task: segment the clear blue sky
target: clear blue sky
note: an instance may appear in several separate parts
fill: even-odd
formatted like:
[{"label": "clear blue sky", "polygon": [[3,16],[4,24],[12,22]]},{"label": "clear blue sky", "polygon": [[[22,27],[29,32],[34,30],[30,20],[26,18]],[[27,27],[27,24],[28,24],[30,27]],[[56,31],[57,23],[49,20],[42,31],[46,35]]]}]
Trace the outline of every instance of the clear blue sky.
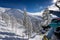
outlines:
[{"label": "clear blue sky", "polygon": [[25,8],[26,8],[28,12],[38,12],[42,10],[48,6],[52,4],[52,0],[0,0],[0,7],[13,8],[17,8],[23,10],[25,6]]}]

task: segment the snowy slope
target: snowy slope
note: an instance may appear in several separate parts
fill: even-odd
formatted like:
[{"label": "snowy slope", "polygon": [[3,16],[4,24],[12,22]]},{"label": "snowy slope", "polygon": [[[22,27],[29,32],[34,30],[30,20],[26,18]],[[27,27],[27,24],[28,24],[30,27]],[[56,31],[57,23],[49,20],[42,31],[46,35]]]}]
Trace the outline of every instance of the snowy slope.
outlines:
[{"label": "snowy slope", "polygon": [[[16,19],[18,23],[23,25],[23,21],[24,13],[23,15],[24,12],[18,9],[16,9],[8,8],[8,10],[5,8],[3,8],[3,11],[5,10],[6,11],[2,13],[5,14],[5,13],[9,15],[10,16],[11,16],[15,17],[14,21]],[[32,22],[34,27],[36,27],[37,24],[33,24],[36,22],[33,21],[39,21],[40,24],[41,17],[39,18],[29,14],[30,13],[27,13],[29,18],[31,19],[31,23]],[[0,9],[2,10],[2,8]],[[1,11],[1,12],[2,12],[2,11]]]},{"label": "snowy slope", "polygon": [[[24,16],[23,16],[24,14],[23,14],[24,12],[18,9],[12,9],[12,8],[3,8],[3,7],[0,7],[0,13],[2,13],[4,15],[4,20],[2,20],[2,17],[0,17],[0,35],[1,35],[1,37],[3,38],[2,31],[4,35],[4,39],[5,37],[11,37],[10,34],[14,36],[11,36],[15,38],[15,37],[22,38],[23,39],[24,36],[24,40],[25,38],[29,38],[25,35],[24,31],[25,31],[24,26],[23,26],[23,18]],[[42,21],[42,18],[41,17],[42,17],[43,10],[42,12],[38,12],[34,14],[34,13],[29,13],[29,12],[27,12],[28,13],[28,17],[31,19],[31,22],[35,28],[37,28],[36,26],[38,26],[37,24],[34,24],[35,23],[35,21],[38,21],[38,24],[40,24],[40,22]],[[14,25],[13,30],[10,23],[9,23],[9,21],[8,22],[5,21],[9,20],[9,17],[11,17],[11,19],[13,19],[11,20],[13,22],[18,25]],[[35,38],[32,39],[31,37],[30,40],[36,40],[37,38],[38,40],[42,39],[42,36],[38,35],[35,36]],[[56,18],[57,16],[55,16],[55,15],[51,14],[52,17]],[[7,17],[6,19],[5,17]],[[8,26],[7,24],[9,24]],[[8,34],[7,36],[6,34]],[[2,16],[0,15],[0,16]],[[13,21],[12,20],[13,20]],[[16,22],[17,21],[17,22]],[[5,34],[4,33],[5,33]],[[18,36],[17,36],[18,35]]]},{"label": "snowy slope", "polygon": [[[19,33],[21,34],[19,35],[13,31],[12,30],[10,27],[9,28],[3,19],[2,21],[0,16],[0,40],[9,40],[7,39],[12,40],[23,40],[23,38],[19,36],[23,33],[20,32],[22,32],[22,29],[19,29],[21,30]],[[25,40],[27,40],[26,38]],[[19,31],[20,30],[18,30],[18,31]]]},{"label": "snowy slope", "polygon": [[[24,35],[24,39],[29,38],[25,35],[25,33],[23,33],[26,30],[23,28],[22,22],[23,22],[23,12],[20,10],[19,9],[4,8],[0,7],[0,39],[8,40],[8,39],[13,40],[14,39],[17,40],[17,38],[22,40]],[[13,20],[14,23],[16,23],[17,25],[15,25],[15,27],[12,28],[11,23],[10,23],[10,18],[11,18],[11,22]],[[37,18],[28,14],[29,17],[33,20],[40,20]],[[16,20],[17,20],[17,23]],[[2,19],[4,19],[2,20]],[[2,16],[1,16],[2,15]],[[3,17],[3,18],[2,17]],[[6,38],[7,37],[7,38]],[[10,39],[11,38],[11,39]]]},{"label": "snowy slope", "polygon": [[[15,37],[22,39],[24,38],[25,39],[29,38],[27,36],[27,34],[26,36],[24,32],[25,30],[23,24],[22,26],[23,22],[23,11],[22,11],[18,9],[6,8],[4,8],[0,7],[0,14],[1,14],[0,17],[0,32],[1,38],[6,38],[7,37],[8,38],[13,37],[10,39],[12,40],[12,38],[17,38]],[[40,24],[41,19],[42,21],[41,17],[34,16],[30,14],[28,14],[28,17],[30,17],[32,23],[35,28],[37,28],[35,27],[39,25],[33,23],[35,23],[35,21],[38,21],[38,24]],[[13,22],[18,25],[14,25],[16,26],[12,28],[11,25],[12,24],[8,22],[11,22],[9,21],[10,19],[8,18],[11,18],[11,21]],[[35,40],[37,38],[38,39],[42,39],[38,37],[40,36],[38,35],[36,36],[34,36],[36,37],[32,39],[31,37],[29,40]],[[3,15],[3,19],[2,21],[2,16],[1,15]],[[4,37],[3,36],[4,33]],[[27,13],[28,13],[28,12],[27,11]],[[14,21],[12,21],[12,20],[13,20]],[[17,22],[16,23],[16,21],[17,21]],[[32,35],[33,35],[33,34],[32,33]],[[35,35],[36,35],[36,34],[35,33]],[[11,36],[10,37],[10,35],[11,35]],[[12,36],[12,35],[13,35],[14,36]],[[7,39],[7,40],[8,40],[9,39]]]},{"label": "snowy slope", "polygon": [[[23,39],[22,35],[23,36],[22,32],[23,34],[24,28],[21,27],[24,25],[20,25],[19,23],[16,24],[19,24],[15,26],[17,27],[12,29],[12,27],[7,25],[7,24],[4,19],[3,21],[1,15],[0,16],[0,40],[26,40],[28,39]],[[1,11],[0,9],[0,14],[3,12],[4,12],[3,8]]]}]

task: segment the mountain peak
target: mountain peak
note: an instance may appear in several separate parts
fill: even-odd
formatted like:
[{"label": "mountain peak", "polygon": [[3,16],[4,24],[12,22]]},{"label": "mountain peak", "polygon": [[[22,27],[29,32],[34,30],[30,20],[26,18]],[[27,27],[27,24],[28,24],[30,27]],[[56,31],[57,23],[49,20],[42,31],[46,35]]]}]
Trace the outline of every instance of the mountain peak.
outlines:
[{"label": "mountain peak", "polygon": [[12,8],[6,8],[0,7],[0,12],[5,12],[6,10],[10,10]]}]

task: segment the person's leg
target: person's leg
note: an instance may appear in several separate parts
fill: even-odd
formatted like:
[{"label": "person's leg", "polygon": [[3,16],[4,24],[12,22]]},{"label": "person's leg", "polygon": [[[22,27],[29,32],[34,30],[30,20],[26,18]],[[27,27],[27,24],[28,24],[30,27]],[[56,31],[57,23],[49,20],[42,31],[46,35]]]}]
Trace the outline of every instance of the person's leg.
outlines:
[{"label": "person's leg", "polygon": [[54,28],[51,28],[48,33],[47,36],[49,39],[50,39],[54,32]]}]

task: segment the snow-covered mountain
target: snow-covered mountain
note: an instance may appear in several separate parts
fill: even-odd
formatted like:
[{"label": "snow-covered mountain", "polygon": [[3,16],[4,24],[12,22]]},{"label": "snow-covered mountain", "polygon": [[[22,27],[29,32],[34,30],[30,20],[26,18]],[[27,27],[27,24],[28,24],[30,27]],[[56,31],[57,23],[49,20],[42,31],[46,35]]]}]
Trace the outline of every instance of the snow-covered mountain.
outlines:
[{"label": "snow-covered mountain", "polygon": [[[3,7],[0,7],[0,35],[2,36],[0,38],[4,38],[7,40],[10,38],[11,40],[14,40],[12,38],[16,39],[16,40],[20,40],[20,39],[23,40],[23,39],[26,39],[27,40],[26,38],[27,38],[26,34],[24,33],[26,29],[24,28],[24,25],[23,26],[24,12],[19,9],[13,9],[13,8],[3,8]],[[41,12],[38,12],[34,14],[34,13],[29,13],[28,11],[27,14],[28,16],[31,20],[30,19],[31,22],[34,30],[34,31],[37,31],[39,28],[41,23],[41,21],[44,21],[42,20],[42,14],[44,11]],[[55,18],[58,17],[52,14],[51,14],[52,17],[55,17]],[[41,39],[39,38],[40,36],[38,35],[38,38]],[[6,39],[6,36],[8,39]],[[31,38],[30,40],[32,40]],[[9,37],[12,37],[12,38]],[[5,35],[3,36],[3,35]],[[12,36],[12,35],[14,35]],[[19,38],[17,39],[17,38]],[[37,37],[36,37],[37,38]],[[35,40],[35,39],[34,39]]]},{"label": "snow-covered mountain", "polygon": [[[24,13],[23,15],[24,12],[18,9],[6,8],[0,7],[0,35],[2,35],[1,38],[3,38],[3,33],[5,36],[4,37],[5,39],[3,40],[7,39],[5,40],[7,40],[12,36],[9,35],[15,35],[11,37],[13,37],[14,38],[17,40],[19,39],[16,39],[17,36],[17,38],[21,38],[22,39],[24,35],[24,39],[27,38],[26,34],[24,32],[25,30],[23,25],[23,21]],[[40,23],[41,17],[38,18],[38,17],[28,14],[27,13],[28,17],[31,19],[32,26],[35,27],[39,25]],[[38,25],[34,23],[36,22],[34,21],[38,21]],[[7,37],[8,39],[5,38]],[[13,40],[12,38],[10,39]],[[35,28],[34,29],[35,31]]]}]

